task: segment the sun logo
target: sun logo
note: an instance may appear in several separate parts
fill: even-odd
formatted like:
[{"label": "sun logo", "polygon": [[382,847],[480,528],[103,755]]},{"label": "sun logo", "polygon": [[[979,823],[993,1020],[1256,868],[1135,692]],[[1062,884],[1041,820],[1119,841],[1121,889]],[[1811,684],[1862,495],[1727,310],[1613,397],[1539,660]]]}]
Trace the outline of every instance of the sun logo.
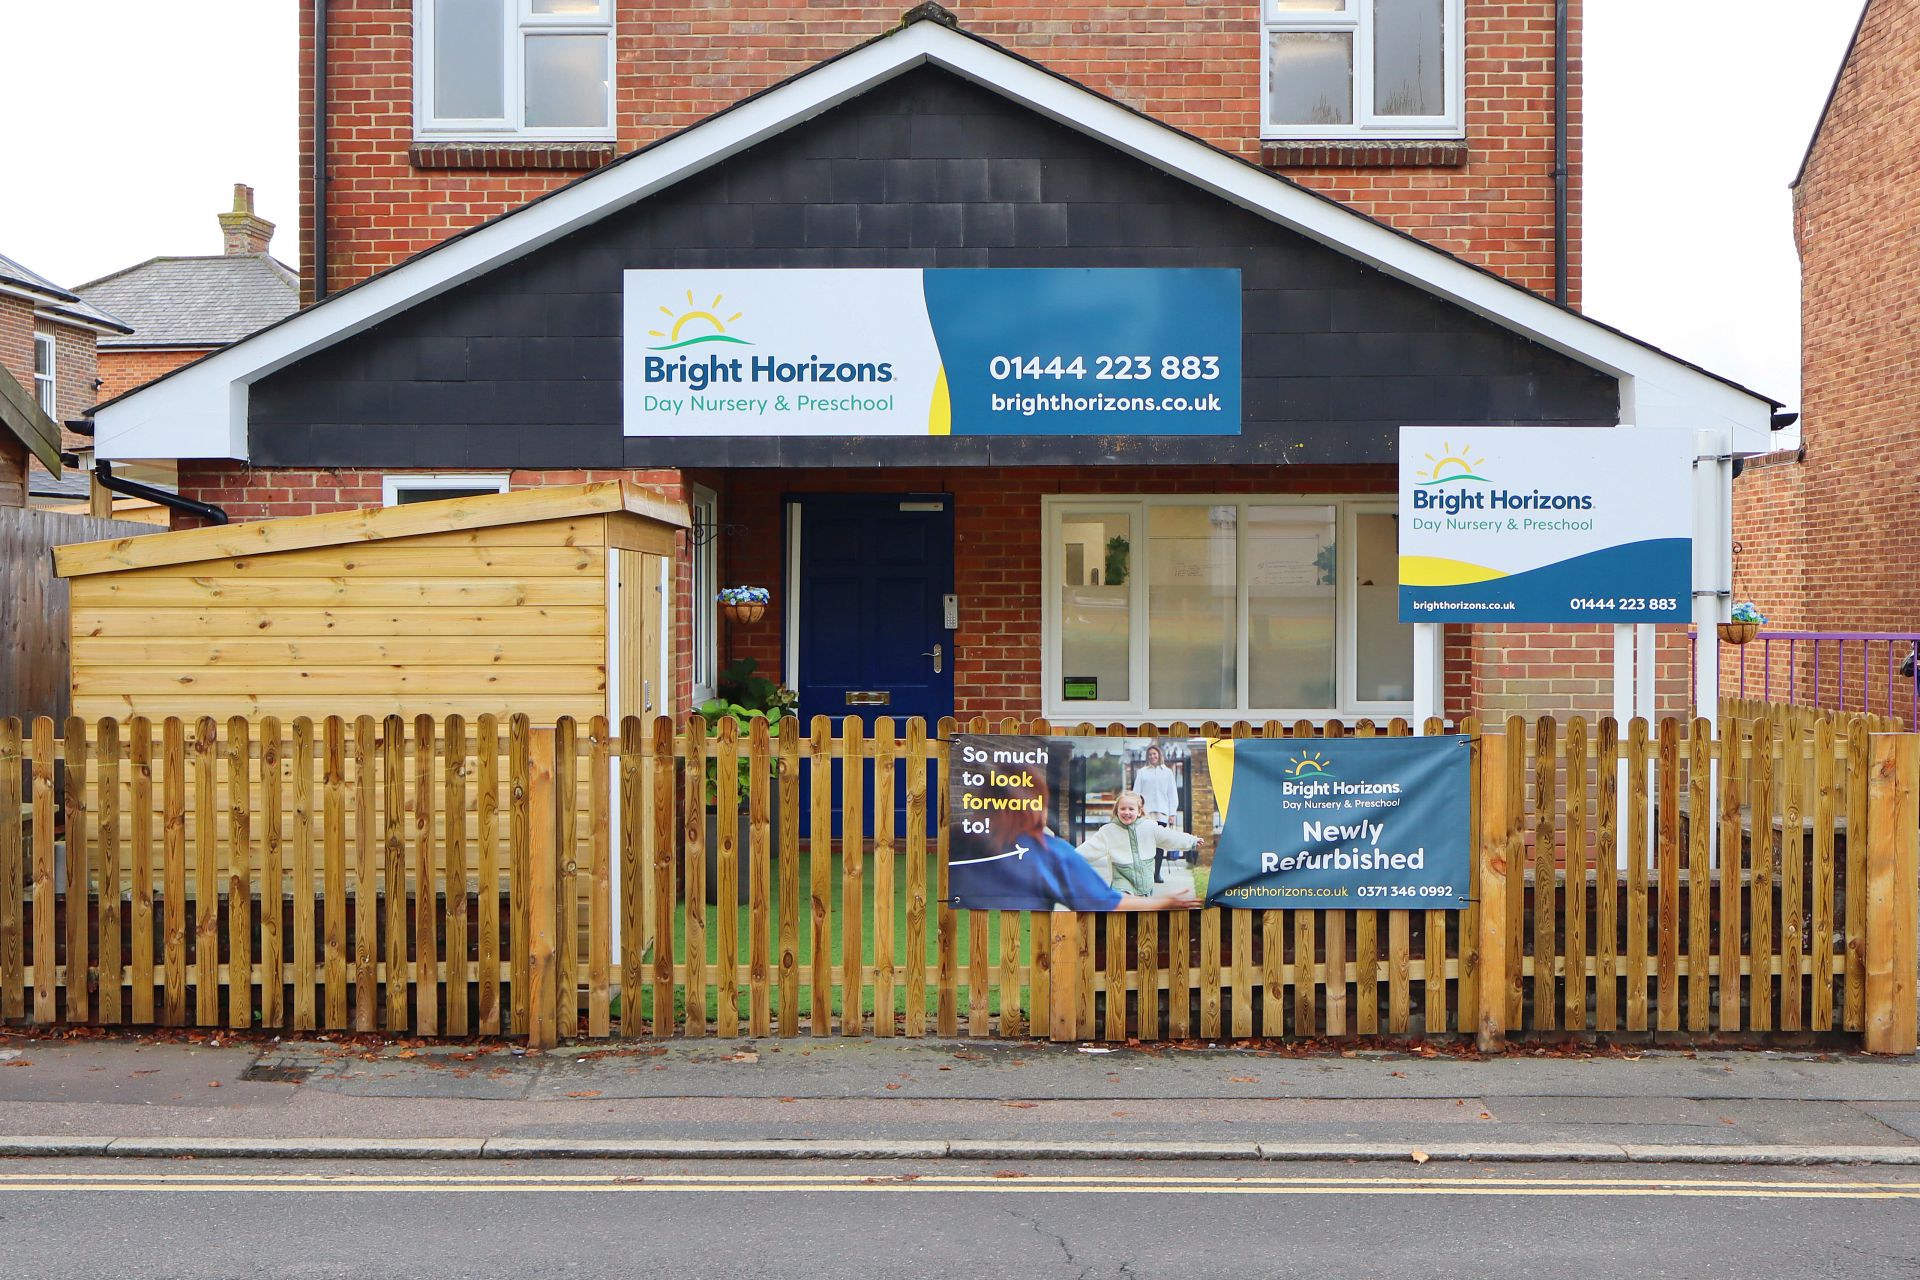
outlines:
[{"label": "sun logo", "polygon": [[1330,760],[1310,750],[1301,753],[1292,759],[1290,769],[1286,771],[1294,778],[1331,776],[1329,769]]},{"label": "sun logo", "polygon": [[1470,457],[1470,447],[1463,445],[1457,449],[1450,443],[1443,442],[1441,456],[1437,458],[1432,453],[1424,454],[1430,466],[1424,471],[1416,472],[1420,485],[1427,486],[1463,481],[1490,482],[1486,477],[1477,474],[1477,468],[1485,464],[1485,459]]},{"label": "sun logo", "polygon": [[[649,336],[664,340],[649,350],[669,350],[714,342],[753,345],[728,333],[728,326],[741,319],[742,313],[736,312],[724,318],[720,316],[724,295],[717,295],[703,308],[696,302],[692,290],[686,292],[687,308],[678,312],[664,304],[658,310],[672,322],[669,328],[648,330]],[[694,331],[691,335],[683,337],[690,329]]]}]

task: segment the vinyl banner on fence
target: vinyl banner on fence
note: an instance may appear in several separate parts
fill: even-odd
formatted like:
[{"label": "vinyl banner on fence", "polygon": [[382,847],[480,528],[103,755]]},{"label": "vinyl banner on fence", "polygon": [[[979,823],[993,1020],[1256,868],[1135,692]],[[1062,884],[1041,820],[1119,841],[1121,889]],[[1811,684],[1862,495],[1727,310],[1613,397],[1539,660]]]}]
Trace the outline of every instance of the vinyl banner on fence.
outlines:
[{"label": "vinyl banner on fence", "polygon": [[1209,881],[1207,903],[1236,907],[1312,908],[1386,907],[1449,910],[1465,908],[1469,895],[1470,740],[1462,735],[1400,738],[1297,740],[1248,739],[1215,741],[1208,749],[1210,771],[1223,828]]},{"label": "vinyl banner on fence", "polygon": [[1485,429],[1402,427],[1400,438],[1399,489],[1400,620],[1411,623],[1682,623],[1691,619],[1693,440],[1689,431],[1619,428],[1521,428]]},{"label": "vinyl banner on fence", "polygon": [[1204,903],[1246,908],[1336,909],[1374,906],[1458,909],[1467,898],[1469,751],[1465,737],[1320,740],[958,735],[951,747],[949,903],[964,910],[1103,911],[1179,909]]},{"label": "vinyl banner on fence", "polygon": [[1238,269],[1005,269],[632,270],[625,273],[625,434],[629,436],[1231,435],[1241,430],[1241,283]]}]

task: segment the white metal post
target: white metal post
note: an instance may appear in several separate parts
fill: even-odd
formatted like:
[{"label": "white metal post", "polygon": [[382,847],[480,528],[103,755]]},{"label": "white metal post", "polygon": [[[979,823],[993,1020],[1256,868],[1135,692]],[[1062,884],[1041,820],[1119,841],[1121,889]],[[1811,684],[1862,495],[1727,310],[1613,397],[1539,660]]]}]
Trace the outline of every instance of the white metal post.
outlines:
[{"label": "white metal post", "polygon": [[1441,624],[1414,623],[1414,723],[1416,730],[1426,719],[1445,716],[1444,628]]}]

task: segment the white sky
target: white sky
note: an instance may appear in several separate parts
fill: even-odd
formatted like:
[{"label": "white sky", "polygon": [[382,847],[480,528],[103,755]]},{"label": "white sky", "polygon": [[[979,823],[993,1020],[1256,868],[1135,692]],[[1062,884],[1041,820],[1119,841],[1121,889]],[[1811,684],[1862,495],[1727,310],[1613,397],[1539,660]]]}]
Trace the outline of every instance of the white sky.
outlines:
[{"label": "white sky", "polygon": [[[1592,315],[1798,407],[1798,270],[1791,237],[1790,183],[1863,0],[1587,0],[1586,305]],[[280,224],[274,252],[298,264],[294,0],[69,0],[52,4],[0,3],[0,46],[12,54],[0,87],[0,118],[11,122],[0,149],[9,197],[0,203],[0,250],[68,287],[159,254],[215,254],[221,245],[214,215],[228,208],[235,181],[255,186],[257,211]]]}]

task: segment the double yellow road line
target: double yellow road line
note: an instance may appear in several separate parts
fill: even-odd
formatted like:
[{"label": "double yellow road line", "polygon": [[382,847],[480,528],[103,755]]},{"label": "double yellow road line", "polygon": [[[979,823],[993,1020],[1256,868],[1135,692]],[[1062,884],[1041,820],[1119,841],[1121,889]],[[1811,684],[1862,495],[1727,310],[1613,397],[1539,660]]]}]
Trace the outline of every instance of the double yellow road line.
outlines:
[{"label": "double yellow road line", "polygon": [[0,1199],[15,1193],[82,1192],[415,1194],[502,1193],[628,1194],[632,1193],[971,1194],[1133,1194],[1210,1196],[1417,1196],[1903,1200],[1920,1200],[1920,1183],[1796,1178],[1776,1179],[1587,1177],[1554,1178],[1479,1176],[1456,1173],[1315,1176],[999,1173],[970,1174],[893,1172],[812,1174],[775,1171],[734,1174],[521,1173],[506,1169],[487,1173],[313,1172],[0,1172]]}]

